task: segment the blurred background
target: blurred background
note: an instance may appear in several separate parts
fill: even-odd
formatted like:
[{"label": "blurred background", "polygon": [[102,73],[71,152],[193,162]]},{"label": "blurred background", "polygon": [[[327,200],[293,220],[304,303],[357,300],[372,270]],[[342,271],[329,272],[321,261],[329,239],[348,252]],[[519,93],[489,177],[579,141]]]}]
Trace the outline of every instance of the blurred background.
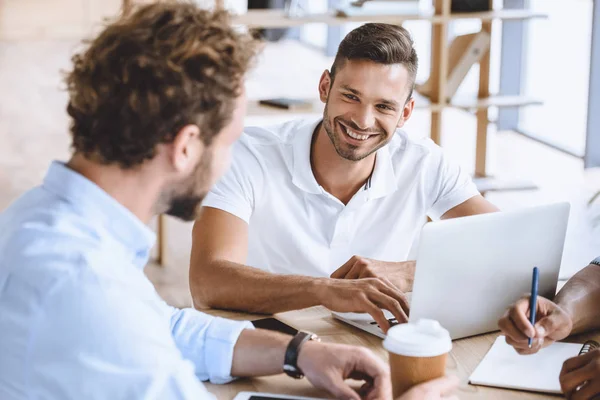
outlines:
[{"label": "blurred background", "polygon": [[[558,201],[569,201],[572,205],[571,218],[560,278],[567,278],[600,254],[600,199],[590,201],[600,189],[600,28],[600,12],[591,0],[494,0],[490,11],[457,14],[436,25],[445,29],[445,36],[437,36],[432,30],[434,8],[431,0],[388,1],[389,5],[358,10],[347,1],[325,0],[294,0],[293,9],[283,0],[224,0],[221,5],[240,15],[239,29],[260,28],[263,23],[275,28],[255,30],[266,40],[264,49],[246,84],[251,103],[247,125],[278,123],[292,118],[320,115],[319,106],[292,112],[277,111],[254,104],[256,100],[279,97],[305,99],[310,102],[317,98],[317,83],[322,72],[330,67],[338,44],[347,32],[370,18],[367,14],[373,13],[373,21],[387,14],[408,20],[402,23],[413,34],[420,61],[417,82],[426,83],[441,59],[431,46],[436,37],[444,41],[447,57],[454,57],[453,41],[465,35],[489,30],[490,42],[477,57],[489,51],[489,70],[485,67],[486,89],[483,94],[479,62],[463,64],[466,75],[447,103],[423,93],[417,95],[418,108],[405,128],[410,135],[427,137],[432,135],[432,116],[440,116],[442,123],[438,140],[450,157],[475,175],[488,178],[480,182],[480,188],[493,203],[506,210]],[[24,191],[40,183],[51,160],[69,158],[69,122],[65,111],[67,98],[62,81],[62,71],[70,69],[70,56],[82,48],[81,41],[101,29],[103,21],[116,17],[133,1],[111,0],[0,0],[0,211]],[[146,270],[167,302],[179,306],[190,305],[187,278],[192,225],[167,219],[163,238],[166,250],[163,267],[153,263]],[[345,12],[355,15],[342,21],[334,15]],[[199,1],[203,6],[214,7],[215,1]],[[275,14],[265,14],[261,8],[270,8]],[[482,131],[487,141],[481,148]],[[486,122],[478,127],[478,119]]]}]

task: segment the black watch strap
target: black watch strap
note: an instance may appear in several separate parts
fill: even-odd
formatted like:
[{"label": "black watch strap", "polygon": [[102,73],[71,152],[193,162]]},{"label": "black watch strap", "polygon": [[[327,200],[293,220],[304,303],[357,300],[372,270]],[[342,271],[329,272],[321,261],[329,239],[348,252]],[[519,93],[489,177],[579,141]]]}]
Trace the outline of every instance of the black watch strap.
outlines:
[{"label": "black watch strap", "polygon": [[589,263],[592,264],[600,266],[600,256],[596,258]]},{"label": "black watch strap", "polygon": [[288,345],[285,353],[284,364],[283,368],[285,373],[289,376],[296,379],[300,379],[304,377],[303,373],[297,365],[299,353],[302,346],[305,342],[312,340],[319,340],[317,336],[313,334],[305,332],[298,332],[290,342]]}]

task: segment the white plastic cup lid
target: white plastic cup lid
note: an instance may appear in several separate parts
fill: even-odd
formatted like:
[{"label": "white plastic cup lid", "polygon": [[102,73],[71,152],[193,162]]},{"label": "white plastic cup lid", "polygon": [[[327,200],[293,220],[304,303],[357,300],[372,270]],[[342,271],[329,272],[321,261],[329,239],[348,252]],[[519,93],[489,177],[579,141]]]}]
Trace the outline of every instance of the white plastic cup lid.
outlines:
[{"label": "white plastic cup lid", "polygon": [[388,351],[396,354],[411,357],[435,357],[449,352],[452,348],[452,342],[448,331],[441,326],[438,321],[427,319],[421,319],[415,323],[409,323],[396,325],[389,329],[386,337],[383,343],[384,348]]}]

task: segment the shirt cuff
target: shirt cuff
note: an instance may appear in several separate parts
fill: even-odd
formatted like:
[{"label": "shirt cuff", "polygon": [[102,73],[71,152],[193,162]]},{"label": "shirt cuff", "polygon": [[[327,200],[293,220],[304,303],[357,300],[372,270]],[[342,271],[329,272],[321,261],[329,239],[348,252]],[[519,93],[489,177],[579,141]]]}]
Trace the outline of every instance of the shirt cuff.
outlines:
[{"label": "shirt cuff", "polygon": [[208,328],[205,339],[206,359],[209,378],[212,383],[219,384],[228,383],[234,379],[231,375],[234,348],[242,331],[246,329],[255,329],[250,321],[234,321],[222,318],[215,318]]},{"label": "shirt cuff", "polygon": [[473,182],[470,182],[463,187],[448,194],[442,198],[438,199],[431,208],[428,214],[433,220],[439,220],[446,212],[468,200],[480,194]]}]

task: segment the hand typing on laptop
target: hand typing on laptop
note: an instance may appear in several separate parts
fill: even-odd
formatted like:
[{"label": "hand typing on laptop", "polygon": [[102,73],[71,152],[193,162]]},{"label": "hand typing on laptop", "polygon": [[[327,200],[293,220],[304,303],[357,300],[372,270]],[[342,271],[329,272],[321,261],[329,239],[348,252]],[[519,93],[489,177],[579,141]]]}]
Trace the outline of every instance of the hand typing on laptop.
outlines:
[{"label": "hand typing on laptop", "polygon": [[413,285],[416,261],[394,262],[388,262],[376,260],[358,256],[354,256],[329,276],[335,279],[350,279],[373,278],[379,278],[387,283],[391,283],[403,292],[411,292]]},{"label": "hand typing on laptop", "polygon": [[[409,305],[405,293],[412,290],[416,261],[398,262],[387,262],[369,259],[355,255],[330,275],[332,279],[343,279],[347,280],[368,279],[363,285],[373,285],[384,289],[379,293],[370,293],[378,307],[390,311],[395,318],[386,318],[381,310],[377,310],[371,306],[372,301],[367,302],[362,298],[363,303],[360,307],[341,311],[339,307],[329,309],[344,312],[367,312],[376,320],[372,323],[377,325],[385,332],[393,325],[408,321],[408,315]],[[389,296],[387,298],[377,295],[382,294]],[[381,282],[376,284],[375,279]]]},{"label": "hand typing on laptop", "polygon": [[392,325],[382,310],[389,310],[398,322],[408,322],[408,301],[405,295],[394,285],[386,280],[378,278],[350,279],[325,279],[317,280],[317,296],[322,304],[329,309],[339,312],[369,313],[385,333]]}]

